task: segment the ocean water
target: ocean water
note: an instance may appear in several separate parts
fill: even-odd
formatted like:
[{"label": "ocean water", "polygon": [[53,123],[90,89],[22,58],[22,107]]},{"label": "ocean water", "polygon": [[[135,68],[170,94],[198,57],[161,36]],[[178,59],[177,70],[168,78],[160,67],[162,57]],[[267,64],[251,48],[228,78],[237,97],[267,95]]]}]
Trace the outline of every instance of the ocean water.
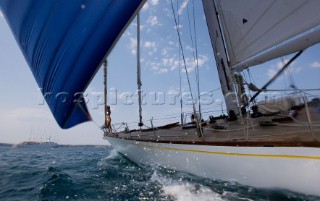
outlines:
[{"label": "ocean water", "polygon": [[320,198],[277,189],[260,189],[229,182],[211,180],[198,177],[188,174],[169,170],[157,167],[148,167],[135,164],[116,152],[110,147],[59,147],[50,149],[30,148],[14,148],[7,146],[0,146],[0,200],[9,201],[14,201],[41,200],[45,201],[68,200],[142,200],[156,200],[199,201],[204,200],[213,201],[228,200],[233,201],[242,200],[261,200],[259,201],[272,200],[280,201],[289,200],[320,200]]}]

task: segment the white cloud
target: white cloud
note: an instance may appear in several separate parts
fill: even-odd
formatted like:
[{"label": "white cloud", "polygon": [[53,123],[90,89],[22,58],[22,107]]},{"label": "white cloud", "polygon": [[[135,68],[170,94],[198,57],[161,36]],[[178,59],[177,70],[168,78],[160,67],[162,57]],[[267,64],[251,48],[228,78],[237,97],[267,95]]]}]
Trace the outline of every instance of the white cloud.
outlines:
[{"label": "white cloud", "polygon": [[177,29],[181,30],[183,27],[183,25],[179,24],[181,25],[175,26],[173,27],[176,29]]},{"label": "white cloud", "polygon": [[198,59],[198,62],[197,61],[192,58],[186,58],[187,71],[190,72],[191,72],[196,69],[197,64],[197,62],[199,67],[200,67],[205,64],[208,60],[208,57],[203,55],[200,55]]},{"label": "white cloud", "polygon": [[2,12],[0,10],[0,17],[4,17]]},{"label": "white cloud", "polygon": [[147,21],[148,24],[152,26],[154,26],[158,24],[158,20],[157,16],[149,16],[149,17]]},{"label": "white cloud", "polygon": [[159,69],[158,73],[161,73],[159,74],[163,73],[167,73],[169,70],[165,68],[160,68],[162,69]]},{"label": "white cloud", "polygon": [[[272,66],[268,69],[267,74],[269,78],[270,79],[275,76],[278,71],[283,68],[283,66],[290,60],[286,59],[284,60],[276,63],[276,66]],[[290,76],[291,74],[298,73],[300,72],[302,68],[300,67],[295,67],[295,62],[292,62],[290,66],[284,71],[284,75],[286,76]]]},{"label": "white cloud", "polygon": [[135,55],[136,55],[137,51],[137,39],[135,38],[130,38],[130,43],[129,47],[131,51],[132,54]]},{"label": "white cloud", "polygon": [[[183,72],[185,72],[185,70],[183,66],[184,64],[182,60],[180,61],[175,57],[174,56],[172,57],[163,58],[158,62],[153,62],[155,61],[149,62],[147,62],[147,65],[152,67],[150,68],[156,72],[154,73],[159,73],[159,74],[163,73],[167,73],[176,69],[180,67],[178,66],[181,66]],[[187,71],[189,72],[191,72],[196,69],[197,63],[193,58],[189,57],[185,59],[186,63]],[[198,59],[198,66],[200,67],[204,65],[208,60],[208,57],[203,55],[200,55]],[[171,54],[166,54],[169,55]]]},{"label": "white cloud", "polygon": [[190,0],[184,0],[184,1],[181,5],[178,11],[178,14],[181,15],[187,6],[189,1]]},{"label": "white cloud", "polygon": [[142,11],[144,11],[148,10],[149,6],[149,3],[147,1],[142,8]]},{"label": "white cloud", "polygon": [[312,69],[313,68],[320,68],[320,62],[316,61],[314,62],[310,65]]},{"label": "white cloud", "polygon": [[[277,65],[276,63],[278,69],[280,69],[286,64],[289,62],[289,59],[283,59],[282,61],[278,62],[277,61]],[[296,63],[294,62],[293,62],[289,65],[292,66]]]},{"label": "white cloud", "polygon": [[151,5],[156,6],[154,5],[158,5],[159,1],[160,0],[152,0],[150,1]]},{"label": "white cloud", "polygon": [[152,48],[156,47],[156,43],[155,42],[147,41],[144,43],[144,47],[147,48]]},{"label": "white cloud", "polygon": [[150,6],[151,4],[151,6],[155,6],[158,5],[159,1],[160,0],[150,0],[144,4],[142,8],[142,11],[146,11],[149,10]]},{"label": "white cloud", "polygon": [[277,62],[276,65],[277,66],[270,66],[272,67],[268,69],[267,74],[269,78],[270,79],[276,75],[276,74],[284,65],[286,63],[290,60],[286,59],[285,60]]}]

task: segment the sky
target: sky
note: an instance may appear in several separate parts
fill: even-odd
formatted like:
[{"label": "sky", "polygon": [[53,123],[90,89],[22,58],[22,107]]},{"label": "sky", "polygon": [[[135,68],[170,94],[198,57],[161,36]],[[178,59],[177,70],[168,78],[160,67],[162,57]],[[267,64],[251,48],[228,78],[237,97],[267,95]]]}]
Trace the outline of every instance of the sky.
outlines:
[{"label": "sky", "polygon": [[[11,143],[17,143],[29,140],[44,141],[51,140],[63,144],[109,144],[103,137],[103,133],[100,128],[104,121],[103,104],[103,72],[101,68],[88,87],[85,93],[89,108],[93,121],[81,124],[75,127],[64,130],[58,126],[42,97],[37,85],[1,12],[0,14],[0,135],[0,142]],[[174,21],[170,0],[149,0],[141,10],[141,53],[142,87],[144,94],[142,110],[144,123],[151,127],[151,118],[154,125],[162,125],[167,123],[180,121],[180,81],[179,74],[181,74],[181,88],[183,104],[183,112],[186,114],[191,112],[192,108],[185,70],[181,62],[177,33],[177,28]],[[179,16],[181,38],[183,47],[193,95],[197,97],[196,73],[195,48],[198,52],[199,84],[201,94],[202,111],[205,118],[209,115],[219,115],[224,106],[212,48],[201,3],[201,1],[194,1],[196,28],[188,20],[188,14],[192,18],[192,0],[174,1],[175,11]],[[137,128],[138,112],[136,66],[136,33],[137,25],[135,19],[124,33],[108,57],[108,103],[111,107],[112,113],[111,119],[115,129],[121,128],[122,122],[128,123],[129,128]],[[269,87],[275,89],[286,89],[292,84],[301,89],[310,88],[314,89],[319,88],[320,66],[320,46],[316,45],[306,50],[290,67],[290,69]],[[264,84],[281,68],[283,60],[287,61],[291,56],[287,56],[263,64],[250,69],[250,74],[245,70],[244,78],[260,87]],[[191,39],[190,30],[194,42],[195,32],[197,36],[197,49]]]}]

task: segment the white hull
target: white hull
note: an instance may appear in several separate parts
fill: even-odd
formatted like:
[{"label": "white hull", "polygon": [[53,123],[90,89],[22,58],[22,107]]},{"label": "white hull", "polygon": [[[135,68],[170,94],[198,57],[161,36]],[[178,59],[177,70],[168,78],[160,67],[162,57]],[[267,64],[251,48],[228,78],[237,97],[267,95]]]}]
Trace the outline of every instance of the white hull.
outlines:
[{"label": "white hull", "polygon": [[242,184],[256,187],[269,188],[281,188],[306,194],[316,195],[320,196],[320,148],[288,147],[242,147],[220,146],[188,145],[145,142],[108,137],[106,138],[114,148],[134,162],[152,166],[160,166],[171,169],[189,173],[207,178],[229,181],[235,181]]}]

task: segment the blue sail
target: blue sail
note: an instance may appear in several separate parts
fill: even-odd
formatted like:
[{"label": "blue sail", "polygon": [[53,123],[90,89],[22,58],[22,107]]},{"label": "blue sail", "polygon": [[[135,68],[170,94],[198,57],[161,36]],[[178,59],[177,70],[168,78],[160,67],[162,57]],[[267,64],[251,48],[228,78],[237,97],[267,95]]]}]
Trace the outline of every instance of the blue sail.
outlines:
[{"label": "blue sail", "polygon": [[145,0],[0,0],[0,7],[31,70],[54,117],[61,128],[69,128],[83,122],[91,120],[85,101],[82,94],[97,71],[104,57],[109,53],[116,42],[137,11],[143,4]]}]

